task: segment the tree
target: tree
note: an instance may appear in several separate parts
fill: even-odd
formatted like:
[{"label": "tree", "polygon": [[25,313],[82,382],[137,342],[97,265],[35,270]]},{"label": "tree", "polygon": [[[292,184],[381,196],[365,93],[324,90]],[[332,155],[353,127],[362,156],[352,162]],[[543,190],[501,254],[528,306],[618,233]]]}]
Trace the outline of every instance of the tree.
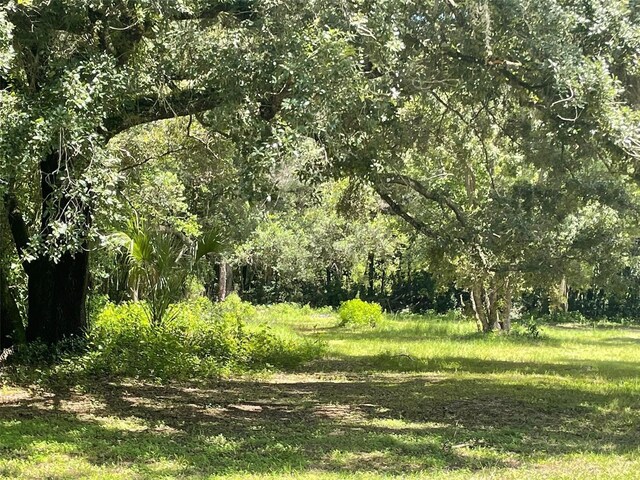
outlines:
[{"label": "tree", "polygon": [[[636,178],[640,139],[638,104],[638,5],[618,2],[545,0],[537,2],[471,0],[422,2],[381,0],[347,3],[321,0],[299,4],[276,0],[234,1],[193,0],[148,2],[143,0],[30,0],[6,2],[0,9],[0,187],[15,247],[28,277],[28,338],[51,342],[68,335],[81,333],[96,212],[111,201],[118,182],[108,144],[118,135],[138,125],[183,116],[195,117],[204,128],[233,144],[244,183],[258,187],[279,151],[300,144],[300,137],[315,140],[328,154],[309,171],[315,176],[357,176],[371,182],[393,212],[429,237],[432,218],[421,218],[409,209],[413,196],[443,211],[450,233],[468,254],[483,265],[481,247],[491,229],[479,224],[469,187],[481,166],[490,182],[497,174],[494,155],[513,168],[525,165],[551,176],[559,171],[584,173],[597,162],[612,174]],[[421,166],[436,153],[456,167],[452,174],[469,180],[462,190],[459,184],[430,184],[430,165]],[[439,127],[445,125],[466,130],[457,140],[473,144],[467,153],[461,145],[449,152],[452,142]],[[487,143],[497,139],[495,152],[486,151]],[[407,205],[398,190],[408,189]],[[486,200],[485,190],[473,195]],[[503,160],[513,154],[517,162]],[[478,207],[487,216],[492,210]]]},{"label": "tree", "polygon": [[[450,262],[439,266],[469,288],[481,329],[489,332],[501,323],[507,329],[513,289],[543,272],[552,272],[559,283],[578,257],[592,257],[606,238],[625,238],[623,217],[634,209],[634,192],[627,187],[614,166],[626,165],[627,176],[635,173],[640,117],[637,110],[638,49],[637,7],[619,1],[604,5],[599,2],[566,3],[551,0],[542,2],[411,2],[379,4],[376,10],[349,12],[358,20],[352,40],[364,68],[348,83],[357,91],[340,108],[326,107],[315,138],[325,147],[332,161],[328,169],[340,173],[368,178],[392,212],[432,242],[434,256]],[[583,241],[589,231],[592,242]],[[613,212],[623,212],[618,220]]]},{"label": "tree", "polygon": [[240,91],[232,58],[240,50],[226,41],[252,20],[253,11],[246,2],[129,2],[36,1],[9,2],[0,9],[0,114],[4,120],[0,126],[0,168],[3,180],[1,188],[15,247],[28,277],[28,312],[27,339],[53,342],[65,336],[81,334],[86,318],[85,305],[93,217],[102,200],[111,198],[114,182],[106,144],[112,137],[134,126],[158,120],[206,111],[232,101],[234,92]]}]

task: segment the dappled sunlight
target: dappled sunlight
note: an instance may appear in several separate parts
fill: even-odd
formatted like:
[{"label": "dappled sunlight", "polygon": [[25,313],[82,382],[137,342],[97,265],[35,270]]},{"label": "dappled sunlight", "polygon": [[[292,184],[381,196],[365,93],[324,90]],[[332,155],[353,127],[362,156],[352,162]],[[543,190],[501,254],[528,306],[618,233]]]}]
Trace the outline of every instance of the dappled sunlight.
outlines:
[{"label": "dappled sunlight", "polygon": [[396,320],[389,319],[374,328],[362,327],[355,329],[328,329],[314,333],[329,345],[330,356],[309,364],[308,370],[366,372],[388,371],[393,372],[454,372],[486,373],[515,372],[594,379],[603,378],[613,380],[633,379],[640,377],[640,349],[631,348],[640,337],[636,328],[596,329],[585,327],[568,330],[552,326],[542,326],[542,338],[531,338],[514,335],[485,335],[476,333],[474,323],[469,321],[429,320],[416,316],[411,316],[406,319]]},{"label": "dappled sunlight", "polygon": [[271,380],[242,379],[223,381],[211,386],[123,384],[86,385],[91,401],[71,390],[55,392],[55,396],[25,398],[0,405],[2,447],[39,460],[24,464],[11,457],[0,461],[2,472],[40,470],[45,460],[61,454],[74,454],[75,469],[89,475],[99,475],[93,466],[104,468],[116,461],[129,465],[126,470],[144,476],[169,475],[207,475],[245,471],[274,474],[278,471],[328,471],[417,472],[445,467],[462,470],[515,468],[530,461],[584,452],[596,452],[625,455],[638,452],[637,395],[621,388],[613,399],[611,389],[605,395],[598,387],[584,388],[554,376],[514,374],[400,375],[380,374],[356,375],[334,381],[319,376],[290,374]]},{"label": "dappled sunlight", "polygon": [[[160,478],[164,477],[287,478],[377,478],[396,475],[437,478],[555,478],[561,469],[574,468],[580,478],[591,478],[591,473],[640,468],[640,379],[637,349],[632,346],[638,330],[568,330],[544,327],[546,337],[539,339],[476,336],[468,322],[420,320],[414,316],[409,320],[387,320],[378,326],[343,329],[320,325],[305,334],[327,343],[327,355],[293,371],[268,374],[249,374],[218,380],[154,384],[142,381],[113,379],[100,383],[80,377],[76,386],[59,383],[32,391],[7,387],[0,396],[0,448],[10,454],[0,458],[0,476],[40,477],[52,463],[63,478]],[[297,323],[290,319],[290,327],[302,331],[306,316]],[[470,337],[462,342],[458,336],[466,329]],[[407,334],[424,337],[406,343]],[[610,357],[611,344],[618,345]]]}]

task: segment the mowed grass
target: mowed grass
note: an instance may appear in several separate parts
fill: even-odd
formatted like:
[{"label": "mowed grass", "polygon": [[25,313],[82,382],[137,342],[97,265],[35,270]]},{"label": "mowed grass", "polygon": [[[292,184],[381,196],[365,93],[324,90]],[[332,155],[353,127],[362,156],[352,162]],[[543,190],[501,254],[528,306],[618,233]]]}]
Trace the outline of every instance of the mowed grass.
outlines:
[{"label": "mowed grass", "polygon": [[478,335],[472,322],[432,317],[390,316],[375,327],[336,328],[337,318],[331,312],[276,306],[260,310],[260,318],[282,334],[301,333],[327,345],[327,355],[293,372],[255,375],[203,382],[156,384],[132,380],[96,379],[50,389],[31,389],[7,383],[0,391],[0,478],[231,478],[378,479],[382,478],[521,479],[640,479],[640,328],[543,327],[543,339],[518,336]]}]

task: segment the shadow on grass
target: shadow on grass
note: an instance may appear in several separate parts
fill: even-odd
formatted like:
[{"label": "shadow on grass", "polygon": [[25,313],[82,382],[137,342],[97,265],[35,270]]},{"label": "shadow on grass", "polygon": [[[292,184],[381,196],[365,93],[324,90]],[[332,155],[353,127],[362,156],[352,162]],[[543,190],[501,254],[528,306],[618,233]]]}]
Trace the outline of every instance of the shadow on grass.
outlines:
[{"label": "shadow on grass", "polygon": [[411,372],[418,373],[441,372],[451,373],[464,372],[476,374],[495,373],[516,373],[546,375],[558,375],[573,378],[577,380],[589,380],[599,377],[609,380],[635,380],[640,378],[640,364],[634,362],[593,360],[589,361],[579,360],[565,360],[561,363],[535,362],[521,362],[498,360],[488,360],[458,356],[426,358],[414,357],[410,355],[385,352],[371,356],[345,356],[321,359],[311,363],[304,367],[306,371],[367,373],[374,372],[383,372],[402,373]]},{"label": "shadow on grass", "polygon": [[417,343],[439,339],[451,342],[472,342],[492,344],[536,345],[558,347],[562,346],[563,340],[556,338],[550,338],[543,333],[540,337],[532,337],[513,333],[508,335],[497,333],[484,333],[471,330],[469,325],[460,324],[453,327],[451,323],[428,322],[406,324],[399,327],[394,325],[394,328],[369,328],[365,327],[347,328],[335,326],[315,329],[308,329],[302,333],[314,333],[323,340],[347,339],[351,341],[392,341],[406,343]]},{"label": "shadow on grass", "polygon": [[[405,344],[416,344],[436,340],[440,340],[448,342],[468,342],[483,345],[507,345],[538,346],[548,348],[564,348],[567,343],[567,339],[549,336],[548,328],[587,332],[594,330],[592,327],[583,325],[540,325],[541,335],[537,337],[512,333],[508,335],[497,333],[488,334],[471,330],[469,324],[432,321],[408,323],[388,329],[384,328],[368,328],[364,327],[349,329],[334,327],[310,330],[303,332],[316,334],[323,341],[340,340],[378,342],[401,342]],[[576,335],[571,338],[569,343],[599,347],[616,347],[623,348],[635,345],[640,346],[640,337],[632,336],[615,336],[599,338],[592,338]],[[636,334],[640,333],[640,328],[634,327],[617,327],[615,331]],[[605,330],[614,331],[610,328],[601,328],[597,330]]]},{"label": "shadow on grass", "polygon": [[299,376],[288,382],[235,380],[206,385],[156,385],[113,383],[100,386],[88,383],[82,386],[83,394],[67,388],[45,395],[0,403],[0,458],[27,461],[42,454],[42,448],[61,448],[97,467],[121,464],[145,475],[155,476],[158,459],[170,459],[175,465],[162,474],[203,476],[224,473],[271,473],[313,470],[353,472],[362,470],[392,473],[406,473],[435,468],[479,470],[488,467],[513,467],[513,461],[585,452],[626,454],[638,450],[640,400],[626,391],[604,395],[562,385],[507,384],[490,378],[454,378],[355,375],[342,381],[320,380],[302,381]]}]

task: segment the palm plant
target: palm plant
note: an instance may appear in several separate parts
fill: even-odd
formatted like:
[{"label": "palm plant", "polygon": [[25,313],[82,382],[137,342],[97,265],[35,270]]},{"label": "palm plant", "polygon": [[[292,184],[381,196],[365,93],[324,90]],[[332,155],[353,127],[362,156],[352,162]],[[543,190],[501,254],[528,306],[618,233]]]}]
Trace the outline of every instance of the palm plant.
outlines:
[{"label": "palm plant", "polygon": [[116,233],[120,244],[126,247],[128,256],[129,274],[129,286],[134,301],[143,299],[147,301],[149,318],[152,325],[158,325],[174,316],[178,312],[172,312],[171,305],[177,302],[182,297],[186,281],[198,260],[211,253],[219,252],[223,247],[218,234],[214,231],[205,234],[196,242],[190,242],[177,234],[152,228],[137,218],[129,222],[129,231]]}]

